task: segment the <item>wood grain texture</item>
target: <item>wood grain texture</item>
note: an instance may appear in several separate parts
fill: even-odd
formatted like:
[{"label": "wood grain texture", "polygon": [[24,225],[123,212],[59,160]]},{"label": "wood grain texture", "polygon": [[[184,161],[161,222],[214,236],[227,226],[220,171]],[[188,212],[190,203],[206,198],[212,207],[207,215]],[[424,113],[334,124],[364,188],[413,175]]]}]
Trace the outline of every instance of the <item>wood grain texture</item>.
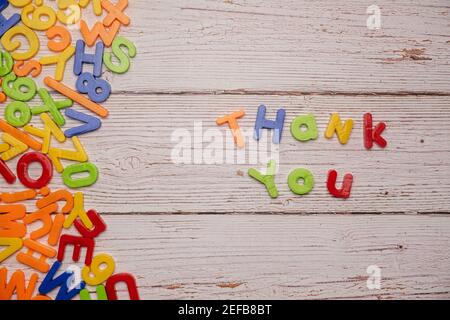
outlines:
[{"label": "wood grain texture", "polygon": [[[450,208],[450,157],[449,124],[450,118],[449,97],[410,97],[289,96],[193,95],[183,96],[163,95],[115,95],[105,105],[111,113],[101,130],[80,138],[93,162],[99,166],[100,180],[92,187],[85,189],[87,205],[102,212],[119,213],[350,213],[448,213]],[[243,107],[248,114],[240,121],[241,128],[252,133],[258,105],[264,102],[268,108],[268,118],[273,118],[277,108],[285,107],[288,113],[278,155],[280,166],[276,181],[280,194],[279,199],[271,199],[262,184],[247,176],[247,170],[252,167],[263,168],[267,162],[264,151],[257,165],[246,162],[242,164],[173,164],[171,154],[178,141],[170,138],[176,128],[184,128],[194,135],[194,122],[202,122],[203,132],[213,128],[225,134],[229,128],[216,126],[215,118]],[[362,116],[365,111],[372,111],[375,121],[386,121],[388,126],[385,136],[389,144],[385,150],[374,148],[371,152],[364,149],[362,135]],[[344,120],[350,116],[357,121],[349,143],[343,147],[336,139],[326,140],[323,135],[331,112],[339,112]],[[311,112],[316,115],[320,135],[318,140],[305,143],[294,140],[289,131],[290,123],[295,116]],[[351,198],[345,201],[333,198],[328,194],[325,183],[328,170],[333,168],[339,170],[339,180],[345,172],[353,172],[355,180]],[[289,191],[287,177],[290,171],[299,167],[308,168],[315,174],[316,188],[307,196],[298,196]],[[55,174],[54,185],[61,185],[61,177]],[[223,140],[216,140],[213,145],[223,148]],[[202,156],[200,144],[192,152],[192,160],[197,150]],[[234,151],[234,144],[230,142],[227,151]],[[204,149],[211,144],[204,139],[203,144]],[[64,148],[73,148],[69,142]],[[74,122],[69,122],[68,127],[74,126]]]},{"label": "wood grain texture", "polygon": [[[382,30],[368,31],[366,9],[374,1],[238,0],[227,1],[187,0],[141,1],[131,1],[127,12],[132,18],[132,25],[120,33],[136,42],[138,53],[128,74],[121,76],[105,71],[103,77],[111,82],[114,93],[105,105],[111,113],[101,130],[81,138],[91,159],[100,168],[100,179],[95,186],[85,189],[86,206],[104,214],[109,230],[99,239],[97,252],[109,252],[116,258],[118,271],[131,272],[137,276],[142,298],[151,299],[197,298],[310,299],[359,298],[363,299],[450,298],[449,258],[450,200],[450,97],[449,5],[446,0],[432,0],[419,3],[411,0],[377,1],[382,11]],[[247,176],[247,168],[264,166],[263,158],[256,164],[174,164],[170,156],[176,143],[170,137],[176,129],[194,130],[194,122],[202,122],[204,130],[217,128],[214,119],[229,112],[244,108],[248,114],[240,122],[242,128],[251,131],[259,104],[266,104],[271,118],[276,108],[285,107],[288,114],[278,156],[280,165],[276,180],[280,193],[279,199],[270,199],[262,185]],[[362,138],[362,114],[372,111],[375,121],[386,121],[389,146],[384,150],[365,151]],[[356,175],[352,196],[347,202],[331,198],[325,188],[326,172],[332,168]],[[339,112],[343,118],[352,117],[357,121],[349,145],[341,146],[336,139],[324,140],[323,134],[330,112]],[[311,112],[316,115],[320,136],[319,141],[304,143],[294,140],[289,132],[290,121],[297,115]],[[315,173],[316,187],[310,195],[302,197],[290,193],[286,182],[288,173],[296,167],[306,167]],[[368,291],[366,267],[377,264],[382,270],[382,290]],[[73,87],[75,80],[68,63],[65,82]],[[5,264],[12,269],[20,268],[11,258]],[[41,55],[49,54],[41,35]],[[60,176],[55,176],[52,187],[62,186]],[[54,70],[50,67],[43,72],[47,75]]]},{"label": "wood grain texture", "polygon": [[283,92],[298,94],[303,92],[384,93],[394,94],[409,92],[450,94],[449,41],[450,26],[448,22],[450,11],[446,0],[430,1],[419,5],[414,1],[376,1],[382,12],[382,29],[377,31],[368,30],[366,10],[374,1],[304,1],[294,0],[272,1],[253,0],[217,1],[163,1],[137,1],[130,6],[130,13],[135,19],[126,34],[138,44],[139,54],[132,69],[133,78],[116,82],[116,89],[134,92],[220,92],[260,93]]},{"label": "wood grain texture", "polygon": [[[185,92],[212,93],[231,92],[261,94],[279,93],[298,94],[309,92],[323,93],[384,94],[424,93],[437,94],[450,94],[449,41],[450,26],[448,22],[450,11],[447,0],[433,0],[418,4],[414,0],[376,1],[382,12],[382,25],[380,30],[368,30],[366,22],[369,15],[365,10],[375,2],[367,0],[336,1],[330,0],[313,1],[299,0],[266,1],[256,0],[211,1],[207,0],[164,0],[160,1],[131,1],[127,13],[132,19],[131,26],[122,29],[120,34],[134,41],[138,48],[138,55],[126,77],[118,77],[105,70],[104,77],[111,81],[115,92],[181,93]],[[73,59],[67,66],[66,82],[72,85],[76,82],[72,71]],[[41,45],[40,56],[49,54],[44,33],[40,33]],[[97,19],[86,10],[83,17],[91,26]],[[73,40],[82,38],[75,28]],[[16,9],[8,8],[4,15],[10,14]],[[44,68],[53,72],[53,66]]]},{"label": "wood grain texture", "polygon": [[[322,299],[358,298],[363,299],[441,299],[450,297],[450,260],[448,248],[450,244],[450,216],[376,216],[372,215],[346,216],[321,215],[313,216],[258,216],[226,215],[154,216],[127,215],[105,217],[109,229],[97,242],[96,253],[107,252],[114,256],[118,272],[131,272],[136,276],[142,298],[153,299]],[[366,285],[368,276],[366,270],[369,265],[376,265],[381,268],[381,290],[369,290]],[[13,259],[7,263],[13,270],[17,265]],[[121,292],[119,297],[126,298],[125,292]]]}]

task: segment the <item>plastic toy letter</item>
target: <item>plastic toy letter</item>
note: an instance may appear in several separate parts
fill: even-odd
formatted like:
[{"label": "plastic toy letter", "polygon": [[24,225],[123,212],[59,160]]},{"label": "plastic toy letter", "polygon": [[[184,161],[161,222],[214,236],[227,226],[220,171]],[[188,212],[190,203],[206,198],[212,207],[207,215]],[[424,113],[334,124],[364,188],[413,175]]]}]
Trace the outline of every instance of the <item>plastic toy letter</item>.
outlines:
[{"label": "plastic toy letter", "polygon": [[267,171],[265,175],[253,168],[249,169],[248,172],[249,176],[257,180],[265,185],[269,194],[272,198],[277,198],[278,196],[278,192],[277,188],[275,184],[275,179],[276,163],[274,160],[270,160],[267,166]]},{"label": "plastic toy letter", "polygon": [[[312,191],[314,184],[314,178],[312,173],[306,169],[300,168],[294,170],[289,174],[288,179],[288,183],[289,187],[293,193],[300,195],[305,195]],[[303,180],[303,184],[299,184],[299,180]]]},{"label": "plastic toy letter", "polygon": [[[305,141],[314,140],[318,138],[318,133],[317,126],[315,118],[313,114],[307,114],[309,115],[299,116],[294,119],[291,124],[291,133],[294,138],[300,141]],[[306,130],[302,130],[302,128],[306,128]]]},{"label": "plastic toy letter", "polygon": [[329,124],[325,132],[325,137],[330,140],[333,136],[335,131],[336,132],[340,143],[344,145],[345,143],[346,145],[350,137],[353,127],[354,122],[352,119],[348,119],[344,124],[341,123],[341,119],[337,113],[333,113],[330,119]]},{"label": "plastic toy letter", "polygon": [[235,144],[239,147],[237,148],[242,148],[245,146],[245,142],[243,137],[239,126],[237,122],[237,119],[242,117],[245,115],[245,111],[241,110],[240,111],[234,112],[230,114],[220,118],[216,119],[216,124],[218,125],[222,125],[226,123],[228,123],[228,125],[232,132],[232,134],[234,138]]},{"label": "plastic toy letter", "polygon": [[276,120],[268,120],[265,118],[266,114],[266,107],[263,105],[259,106],[256,120],[255,125],[254,139],[258,141],[261,139],[261,129],[274,129],[274,133],[272,138],[273,144],[279,144],[281,140],[284,124],[286,113],[284,109],[280,109],[277,111]]}]

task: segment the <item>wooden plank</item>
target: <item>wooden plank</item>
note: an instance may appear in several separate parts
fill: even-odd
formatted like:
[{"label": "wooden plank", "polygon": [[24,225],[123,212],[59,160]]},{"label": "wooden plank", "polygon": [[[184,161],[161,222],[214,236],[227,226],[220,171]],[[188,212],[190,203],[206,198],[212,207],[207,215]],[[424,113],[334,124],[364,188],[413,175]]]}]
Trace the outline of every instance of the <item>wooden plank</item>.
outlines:
[{"label": "wooden plank", "polygon": [[[366,11],[373,1],[350,0],[340,3],[330,0],[316,1],[296,0],[272,1],[250,0],[217,1],[197,0],[175,0],[153,1],[135,0],[130,2],[127,13],[132,19],[131,27],[123,28],[120,34],[133,40],[138,47],[139,54],[127,76],[115,76],[106,71],[104,77],[113,82],[115,91],[162,93],[201,92],[232,92],[260,94],[280,93],[299,94],[303,92],[332,93],[417,93],[450,94],[449,39],[450,27],[448,23],[449,8],[446,0],[433,0],[419,5],[416,1],[408,0],[391,1],[385,0],[376,2],[382,13],[381,30],[369,30],[365,22],[369,16]],[[76,82],[71,72],[72,63],[68,63],[66,82],[72,85]],[[48,54],[45,38],[42,34],[40,55]],[[86,11],[84,17],[91,26],[96,20]],[[78,31],[74,30],[74,41],[80,37]],[[7,8],[5,15],[12,13],[14,8]],[[53,72],[51,66],[46,68],[45,74]]]},{"label": "wooden plank", "polygon": [[[125,216],[105,216],[109,229],[97,242],[96,252],[107,252],[115,257],[117,272],[131,272],[136,276],[142,298],[151,299],[332,299],[348,298],[369,299],[446,299],[450,297],[449,257],[450,233],[450,216],[379,216],[369,215],[347,216],[320,215],[310,216],[255,216],[233,215],[150,216],[129,215]],[[377,265],[381,270],[380,289],[369,290],[367,286],[367,266]],[[11,271],[19,266],[13,258],[6,262]],[[122,292],[120,296],[125,298],[126,294]]]},{"label": "wooden plank", "polygon": [[[87,205],[102,212],[127,213],[304,213],[448,213],[450,208],[450,129],[448,125],[450,118],[449,97],[414,97],[293,96],[191,95],[181,96],[165,95],[116,95],[104,105],[110,110],[110,117],[104,120],[102,129],[80,138],[93,162],[99,166],[100,180],[92,187],[85,189]],[[280,193],[279,199],[271,199],[261,184],[246,175],[250,167],[261,168],[268,162],[262,150],[257,163],[249,163],[249,157],[244,163],[200,164],[174,164],[171,156],[178,143],[177,135],[172,138],[175,129],[188,130],[194,140],[194,122],[202,122],[202,133],[213,130],[223,135],[230,130],[215,125],[215,118],[244,107],[247,114],[240,122],[242,130],[252,135],[257,108],[260,103],[266,103],[268,110],[267,118],[274,118],[276,108],[284,106],[288,112],[279,152],[271,145],[272,154],[281,164],[275,180]],[[389,144],[384,151],[376,147],[371,152],[364,149],[362,135],[362,116],[365,111],[372,111],[375,121],[386,121],[388,127],[384,135]],[[344,120],[351,116],[357,122],[348,145],[341,146],[336,138],[327,141],[323,136],[331,112],[339,112]],[[295,116],[311,112],[316,115],[319,131],[319,140],[305,143],[294,140],[289,131],[290,123]],[[333,198],[328,194],[325,184],[327,172],[332,168],[339,170],[339,180],[345,172],[353,172],[355,180],[351,198],[346,201]],[[315,190],[303,197],[295,195],[288,189],[287,178],[290,171],[303,166],[313,172],[316,182]],[[224,145],[225,136],[211,144],[225,152],[221,160],[226,161],[226,152],[235,151],[234,143],[228,138],[228,145]],[[202,145],[192,146],[192,156],[206,154],[208,143],[205,138]],[[61,186],[61,175],[55,175],[52,185]],[[69,141],[62,147],[69,149],[74,148]],[[247,140],[249,147],[256,144],[252,138]],[[75,126],[75,122],[69,121],[67,127]],[[203,134],[196,132],[197,139]],[[14,160],[9,165],[14,168]]]},{"label": "wooden plank", "polygon": [[368,30],[366,24],[367,16],[366,11],[373,1],[347,1],[338,4],[334,1],[303,1],[293,0],[277,2],[257,1],[176,1],[148,2],[139,1],[130,7],[131,16],[135,17],[133,25],[127,33],[138,43],[140,52],[133,69],[134,80],[123,81],[120,86],[127,91],[165,92],[204,91],[272,92],[276,91],[301,92],[412,92],[416,91],[439,93],[450,93],[449,49],[448,35],[450,30],[448,23],[449,6],[445,1],[428,1],[420,6],[414,1],[378,1],[382,14],[382,29],[378,31]]}]

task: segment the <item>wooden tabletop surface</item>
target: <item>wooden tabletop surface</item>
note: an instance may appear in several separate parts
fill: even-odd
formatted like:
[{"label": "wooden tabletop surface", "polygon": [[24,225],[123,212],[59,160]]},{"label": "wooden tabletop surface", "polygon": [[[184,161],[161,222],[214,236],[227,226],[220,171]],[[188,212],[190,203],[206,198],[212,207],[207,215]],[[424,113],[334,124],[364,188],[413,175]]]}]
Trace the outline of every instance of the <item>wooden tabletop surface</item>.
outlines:
[{"label": "wooden tabletop surface", "polygon": [[[450,298],[450,8],[447,0],[412,1],[318,0],[168,0],[154,1],[132,0],[127,11],[133,23],[120,34],[134,41],[139,53],[126,75],[103,74],[113,87],[113,95],[104,105],[110,112],[101,129],[82,140],[92,162],[99,166],[100,178],[96,185],[85,190],[86,205],[102,213],[109,229],[98,241],[99,250],[115,256],[118,270],[131,272],[136,276],[142,298],[154,299],[209,298],[293,299],[342,298],[385,299]],[[211,129],[228,130],[215,124],[215,118],[243,108],[247,114],[239,122],[242,129],[252,130],[260,104],[267,105],[268,118],[274,118],[277,109],[283,107],[287,112],[285,128],[278,152],[279,168],[275,179],[281,196],[272,200],[262,185],[247,175],[248,168],[264,166],[259,164],[177,164],[173,162],[174,132],[179,129],[194,133],[194,126],[201,122],[204,131]],[[371,111],[375,121],[385,121],[388,126],[384,134],[389,147],[367,151],[363,144],[363,115]],[[355,178],[351,198],[347,200],[332,198],[325,187],[328,169],[336,169],[339,173],[352,172]],[[319,139],[305,144],[295,140],[288,131],[292,118],[312,112],[317,120]],[[332,112],[355,120],[355,127],[348,145],[322,137]],[[297,196],[288,189],[287,174],[300,166],[314,172],[316,186],[308,196]],[[367,27],[367,8],[373,3],[381,8],[381,28],[373,31]],[[380,288],[370,289],[367,284],[372,266],[381,271]],[[56,177],[56,185],[62,185],[60,177]],[[74,76],[67,75],[70,84]]]}]

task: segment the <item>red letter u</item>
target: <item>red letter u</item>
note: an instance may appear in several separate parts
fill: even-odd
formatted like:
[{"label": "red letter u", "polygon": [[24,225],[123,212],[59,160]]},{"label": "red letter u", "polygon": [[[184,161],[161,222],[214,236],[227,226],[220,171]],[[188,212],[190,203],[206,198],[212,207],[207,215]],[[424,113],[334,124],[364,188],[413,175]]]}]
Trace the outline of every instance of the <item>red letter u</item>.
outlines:
[{"label": "red letter u", "polygon": [[330,170],[328,174],[327,185],[328,190],[331,195],[337,198],[343,198],[345,199],[350,197],[351,190],[353,181],[353,176],[350,172],[344,176],[344,179],[341,190],[336,188],[337,172],[336,170]]}]

